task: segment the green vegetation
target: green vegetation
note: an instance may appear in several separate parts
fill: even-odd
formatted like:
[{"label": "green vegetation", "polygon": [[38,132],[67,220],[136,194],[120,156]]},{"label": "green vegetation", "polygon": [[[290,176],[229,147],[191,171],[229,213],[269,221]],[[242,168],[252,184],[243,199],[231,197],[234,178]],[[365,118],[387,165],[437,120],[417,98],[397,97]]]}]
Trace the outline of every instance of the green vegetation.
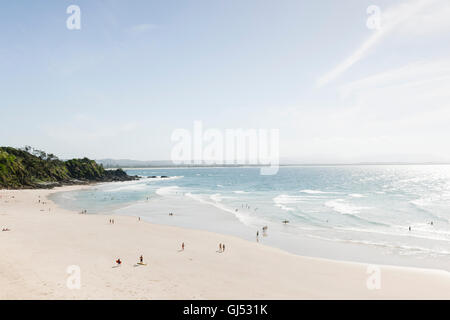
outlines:
[{"label": "green vegetation", "polygon": [[87,158],[64,161],[58,159],[55,155],[46,153],[28,146],[22,149],[17,149],[10,147],[0,147],[0,188],[18,189],[19,188],[46,188],[66,184],[73,184],[93,182],[116,181],[136,180],[138,178],[129,176],[121,169],[113,170],[106,170],[94,161]]}]

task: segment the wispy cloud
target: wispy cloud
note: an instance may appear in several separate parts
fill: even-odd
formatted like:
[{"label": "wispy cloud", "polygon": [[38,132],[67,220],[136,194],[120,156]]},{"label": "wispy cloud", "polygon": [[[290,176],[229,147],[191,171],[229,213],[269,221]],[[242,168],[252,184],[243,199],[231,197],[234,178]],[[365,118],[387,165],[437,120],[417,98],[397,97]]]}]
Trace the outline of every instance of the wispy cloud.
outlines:
[{"label": "wispy cloud", "polygon": [[[448,80],[450,77],[450,61],[449,59],[434,61],[418,61],[401,67],[388,70],[342,85],[339,90],[343,98],[362,93],[374,92],[376,90],[397,90],[402,88],[421,87],[423,93],[425,85],[429,89],[442,87],[444,85],[448,89],[448,96],[450,96],[450,83]],[[427,90],[426,92],[434,92],[434,90]]]},{"label": "wispy cloud", "polygon": [[[347,84],[341,87],[340,91],[345,101],[354,101],[355,106],[363,110],[366,115],[370,115],[371,121],[370,125],[377,128],[379,132],[386,132],[392,130],[406,134],[410,137],[418,133],[424,136],[433,136],[433,132],[440,131],[439,137],[446,139],[450,138],[447,127],[450,120],[450,59],[435,61],[421,61],[409,64],[400,68],[396,68],[378,73],[370,76]],[[437,140],[436,136],[427,143]]]},{"label": "wispy cloud", "polygon": [[[346,59],[330,71],[320,77],[316,82],[319,87],[324,85],[335,79],[364,57],[370,49],[395,30],[399,28],[404,31],[410,30],[418,34],[418,30],[428,30],[439,29],[448,22],[448,16],[442,14],[443,10],[448,10],[449,4],[449,0],[416,0],[418,1],[404,3],[389,8],[382,12],[381,19],[381,28],[375,32],[367,39]],[[427,21],[429,24],[424,27],[420,25],[421,21]],[[432,8],[431,12],[426,10]]]},{"label": "wispy cloud", "polygon": [[149,32],[159,28],[158,25],[145,23],[146,24],[141,24],[135,25],[129,28],[129,29],[131,32],[136,34]]},{"label": "wispy cloud", "polygon": [[279,107],[267,112],[267,122],[272,123],[283,123],[283,140],[281,144],[281,154],[292,156],[302,155],[302,161],[323,162],[333,161],[342,162],[377,161],[450,161],[450,153],[446,147],[450,134],[448,127],[450,120],[450,58],[438,60],[423,60],[410,63],[400,67],[388,69],[354,81],[346,83],[338,87],[341,99],[334,100],[331,108],[325,102],[317,105],[307,104],[283,108]]},{"label": "wispy cloud", "polygon": [[397,32],[402,36],[411,37],[420,36],[429,34],[448,33],[450,30],[450,1],[446,0],[438,0],[440,1],[433,0],[430,5],[428,5],[417,13],[412,18],[408,19],[397,28]]}]

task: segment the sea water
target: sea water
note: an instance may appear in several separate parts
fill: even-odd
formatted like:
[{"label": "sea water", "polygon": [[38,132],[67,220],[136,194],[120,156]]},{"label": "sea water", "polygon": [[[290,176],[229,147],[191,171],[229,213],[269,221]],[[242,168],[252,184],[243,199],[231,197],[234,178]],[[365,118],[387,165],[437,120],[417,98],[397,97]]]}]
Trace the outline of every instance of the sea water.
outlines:
[{"label": "sea water", "polygon": [[[450,165],[357,165],[353,166],[307,166],[281,167],[276,175],[268,176],[261,175],[258,167],[217,168],[174,168],[126,170],[128,174],[143,176],[141,180],[135,181],[99,184],[89,189],[54,194],[53,200],[65,207],[94,214],[116,214],[137,216],[150,222],[211,231],[228,234],[273,246],[298,254],[327,258],[362,262],[427,267],[450,270]],[[261,229],[267,225],[266,232]]]}]

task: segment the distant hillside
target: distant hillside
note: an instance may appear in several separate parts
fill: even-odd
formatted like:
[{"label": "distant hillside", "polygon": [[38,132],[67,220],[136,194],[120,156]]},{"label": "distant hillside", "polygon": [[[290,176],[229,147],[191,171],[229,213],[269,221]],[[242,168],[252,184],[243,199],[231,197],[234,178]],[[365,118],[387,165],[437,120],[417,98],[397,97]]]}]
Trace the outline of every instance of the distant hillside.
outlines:
[{"label": "distant hillside", "polygon": [[48,154],[42,151],[26,147],[22,149],[17,149],[10,147],[0,147],[0,188],[16,189],[21,188],[46,188],[66,184],[73,184],[93,182],[124,181],[137,179],[137,177],[127,175],[122,169],[112,170],[105,170],[103,166],[87,158],[62,161],[52,154]]},{"label": "distant hillside", "polygon": [[139,160],[121,159],[97,159],[96,162],[103,165],[106,168],[131,168],[154,167],[167,167],[174,166],[172,161],[143,161]]},{"label": "distant hillside", "polygon": [[196,167],[231,167],[254,166],[259,167],[262,165],[242,164],[210,164],[206,163],[194,164],[185,163],[179,164],[175,164],[171,161],[167,160],[163,160],[157,161],[156,160],[150,161],[146,161],[126,159],[97,159],[96,162],[103,165],[106,168],[155,168],[168,167],[172,168],[189,167],[195,168]]}]

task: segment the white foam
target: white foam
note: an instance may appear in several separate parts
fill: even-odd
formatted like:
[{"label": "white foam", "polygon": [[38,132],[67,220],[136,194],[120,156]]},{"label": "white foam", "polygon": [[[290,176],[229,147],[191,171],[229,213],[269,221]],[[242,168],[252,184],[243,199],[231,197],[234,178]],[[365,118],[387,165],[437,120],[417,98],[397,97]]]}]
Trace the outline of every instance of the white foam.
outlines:
[{"label": "white foam", "polygon": [[350,243],[368,245],[372,246],[383,247],[391,249],[398,250],[400,254],[407,255],[412,255],[418,252],[431,254],[436,255],[450,255],[450,251],[443,249],[426,248],[424,247],[390,243],[379,241],[363,240],[349,239],[331,238],[314,235],[309,235],[310,237],[329,241]]},{"label": "white foam", "polygon": [[368,207],[359,207],[352,205],[348,203],[343,199],[335,199],[337,200],[332,200],[325,202],[325,206],[332,208],[335,211],[342,214],[354,215],[358,214],[362,210],[367,209],[371,209]]},{"label": "white foam", "polygon": [[361,194],[355,193],[351,194],[349,194],[350,197],[359,198],[363,198],[367,196]]},{"label": "white foam", "polygon": [[189,192],[188,192],[184,195],[196,201],[206,204],[211,205],[219,209],[233,214],[238,220],[246,225],[250,225],[251,224],[250,217],[244,215],[240,212],[235,209],[229,207],[225,205],[219,201],[209,201],[213,199],[218,199],[217,195],[221,195],[220,194],[212,195],[209,196],[209,200],[208,201],[205,197],[208,195],[200,194],[193,194]]},{"label": "white foam", "polygon": [[157,176],[154,178],[148,178],[147,182],[148,180],[149,182],[156,181],[167,181],[180,179],[184,177],[185,176],[174,176],[162,178],[161,176]]},{"label": "white foam", "polygon": [[210,196],[210,199],[216,202],[218,202],[222,201],[222,198],[220,193],[216,193],[218,194],[214,194]]},{"label": "white foam", "polygon": [[155,193],[161,196],[166,196],[175,195],[178,191],[179,193],[180,188],[177,186],[170,186],[168,187],[163,187],[156,190]]},{"label": "white foam", "polygon": [[430,197],[419,198],[414,200],[411,200],[410,203],[418,207],[424,208],[429,206],[433,204],[439,198],[430,196]]},{"label": "white foam", "polygon": [[113,192],[130,191],[137,191],[146,189],[146,185],[142,183],[143,184],[139,184],[127,185],[112,189],[108,190],[104,190],[108,192]]},{"label": "white foam", "polygon": [[183,178],[185,176],[174,176],[166,178],[161,178],[160,176],[155,178],[148,178],[148,177],[137,180],[128,181],[120,182],[110,182],[99,185],[102,191],[107,192],[133,191],[145,190],[147,187],[147,183],[152,182],[158,182]]},{"label": "white foam", "polygon": [[280,208],[285,211],[294,211],[294,208],[291,208],[282,204],[276,204],[274,205]]},{"label": "white foam", "polygon": [[450,232],[448,231],[435,229],[425,224],[411,224],[412,232],[408,230],[408,226],[396,225],[391,225],[389,229],[372,229],[352,227],[334,227],[334,229],[344,231],[349,231],[361,233],[366,233],[398,237],[417,238],[432,240],[450,242]]},{"label": "white foam", "polygon": [[277,204],[291,204],[300,203],[304,202],[304,197],[300,196],[295,196],[283,194],[282,194],[272,199]]},{"label": "white foam", "polygon": [[282,194],[272,199],[275,204],[275,206],[280,208],[285,211],[294,211],[295,209],[285,205],[288,204],[295,204],[304,202],[302,199],[304,198],[300,196],[294,196],[283,194]]},{"label": "white foam", "polygon": [[300,192],[310,194],[338,194],[338,192],[327,192],[319,190],[312,190],[306,189],[304,190],[300,190]]}]

